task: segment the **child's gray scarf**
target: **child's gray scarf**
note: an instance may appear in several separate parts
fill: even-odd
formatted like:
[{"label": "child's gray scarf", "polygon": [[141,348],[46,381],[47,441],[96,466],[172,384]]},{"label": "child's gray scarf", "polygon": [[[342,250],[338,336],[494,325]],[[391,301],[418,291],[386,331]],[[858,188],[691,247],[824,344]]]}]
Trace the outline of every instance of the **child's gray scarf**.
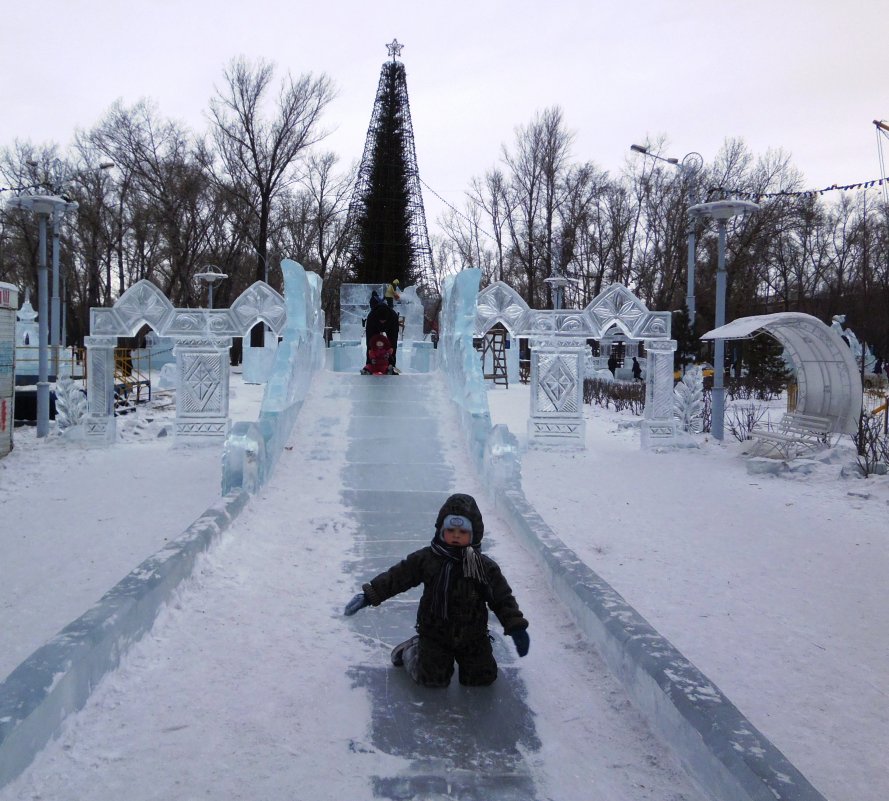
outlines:
[{"label": "child's gray scarf", "polygon": [[455,547],[444,545],[436,538],[432,539],[431,548],[435,553],[446,558],[446,562],[436,577],[433,585],[432,602],[433,615],[443,619],[448,619],[448,597],[455,563],[462,561],[464,577],[478,582],[483,585],[486,596],[489,592],[488,581],[483,562],[478,550],[479,546]]}]

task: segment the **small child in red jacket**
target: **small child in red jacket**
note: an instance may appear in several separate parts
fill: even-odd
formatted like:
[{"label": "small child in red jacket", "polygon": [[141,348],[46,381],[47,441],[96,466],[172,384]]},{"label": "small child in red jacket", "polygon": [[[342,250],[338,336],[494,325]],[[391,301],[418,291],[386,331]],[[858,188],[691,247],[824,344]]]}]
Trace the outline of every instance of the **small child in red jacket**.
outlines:
[{"label": "small child in red jacket", "polygon": [[378,334],[371,339],[370,346],[368,352],[368,361],[364,368],[360,372],[365,375],[378,375],[391,374],[395,373],[389,363],[389,359],[393,351],[389,338],[384,334]]}]

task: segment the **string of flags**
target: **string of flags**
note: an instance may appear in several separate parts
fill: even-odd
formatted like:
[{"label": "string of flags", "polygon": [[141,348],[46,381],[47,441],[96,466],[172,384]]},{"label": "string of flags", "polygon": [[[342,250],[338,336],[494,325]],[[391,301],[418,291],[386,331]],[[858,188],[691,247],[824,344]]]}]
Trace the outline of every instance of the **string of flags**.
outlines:
[{"label": "string of flags", "polygon": [[748,199],[757,202],[761,199],[767,199],[779,197],[809,197],[820,196],[833,191],[844,191],[865,190],[877,186],[889,185],[889,178],[885,178],[844,185],[833,184],[827,187],[820,189],[801,191],[782,191],[769,193],[759,192],[748,192],[735,188],[728,188],[723,186],[709,187],[708,195],[719,192],[741,199]]},{"label": "string of flags", "polygon": [[478,225],[476,221],[472,220],[445,199],[420,178],[419,182],[436,197],[456,214],[471,225],[477,232],[482,234],[493,242],[497,242],[494,236]]},{"label": "string of flags", "polygon": [[19,192],[24,191],[41,188],[45,187],[45,184],[30,184],[32,185],[27,185],[12,187],[0,187],[0,192],[13,191]]}]

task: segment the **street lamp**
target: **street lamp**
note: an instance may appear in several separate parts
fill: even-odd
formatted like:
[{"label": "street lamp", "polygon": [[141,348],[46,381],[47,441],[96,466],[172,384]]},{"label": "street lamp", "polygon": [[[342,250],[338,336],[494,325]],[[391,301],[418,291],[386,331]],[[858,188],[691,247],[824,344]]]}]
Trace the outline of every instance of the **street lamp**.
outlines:
[{"label": "street lamp", "polygon": [[213,288],[216,283],[228,277],[228,275],[223,273],[219,268],[213,265],[209,265],[203,273],[196,273],[195,277],[208,283],[209,303],[208,308],[213,309]]},{"label": "street lamp", "polygon": [[561,267],[562,244],[559,237],[554,237],[552,242],[551,259],[553,275],[543,281],[550,285],[553,296],[553,306],[556,311],[563,308],[564,289],[572,281],[562,274]]},{"label": "street lamp", "polygon": [[57,206],[53,209],[52,224],[52,294],[50,308],[50,342],[53,366],[53,375],[58,376],[59,350],[61,343],[60,304],[60,231],[62,215],[70,211],[75,211],[78,207],[78,203],[73,201],[66,201],[64,207]]},{"label": "street lamp", "polygon": [[47,222],[51,215],[55,219],[57,214],[68,209],[68,200],[54,195],[21,195],[10,199],[7,203],[7,208],[27,210],[36,213],[38,218],[39,232],[38,291],[38,344],[37,423],[37,438],[47,437],[49,428],[48,334],[47,305],[47,261],[46,244]]},{"label": "street lamp", "polygon": [[267,253],[265,254],[261,253],[259,249],[254,246],[252,246],[255,253],[259,256],[262,261],[263,271],[263,280],[265,283],[269,283],[269,254]]},{"label": "street lamp", "polygon": [[[59,196],[68,203],[64,208],[58,206],[53,210],[52,233],[52,294],[50,308],[50,332],[49,336],[53,365],[52,373],[58,375],[59,349],[61,345],[60,302],[60,239],[61,217],[65,212],[77,210],[78,204],[67,197],[66,188],[72,182],[81,178],[88,173],[95,173],[116,167],[115,162],[105,161],[96,166],[74,171],[53,182],[47,174],[39,184],[50,191],[52,195]],[[25,164],[36,170],[39,162],[29,159]]]},{"label": "street lamp", "polygon": [[[683,180],[690,187],[692,204],[697,201],[695,179],[703,166],[703,158],[698,152],[691,152],[685,155],[681,162],[675,158],[665,158],[650,152],[648,148],[633,143],[629,148],[634,151],[650,157],[670,164],[679,170]],[[688,310],[689,326],[693,329],[696,315],[695,298],[695,224],[696,220],[689,209],[687,231],[687,290],[686,305]]]},{"label": "street lamp", "polygon": [[[726,229],[728,220],[737,215],[750,213],[761,208],[755,202],[740,200],[721,200],[692,206],[689,210],[689,215],[693,214],[703,218],[708,217],[717,221],[718,229],[718,256],[716,280],[716,295],[715,328],[721,328],[725,323],[726,272],[725,267]],[[720,338],[714,340],[714,373],[713,377],[711,435],[721,442],[724,437],[724,340]]]},{"label": "street lamp", "polygon": [[553,306],[555,310],[559,310],[563,308],[563,295],[565,287],[571,283],[571,279],[559,273],[557,273],[553,276],[543,281],[551,286],[553,295]]}]

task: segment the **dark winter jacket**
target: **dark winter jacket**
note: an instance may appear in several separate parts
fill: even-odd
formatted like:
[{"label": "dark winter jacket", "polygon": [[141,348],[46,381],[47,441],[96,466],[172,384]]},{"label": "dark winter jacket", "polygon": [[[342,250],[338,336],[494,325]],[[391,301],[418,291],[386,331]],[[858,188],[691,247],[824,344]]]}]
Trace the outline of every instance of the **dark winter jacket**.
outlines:
[{"label": "dark winter jacket", "polygon": [[[422,584],[424,588],[417,615],[417,630],[422,635],[439,633],[453,635],[457,632],[480,635],[487,631],[488,607],[493,611],[506,633],[528,627],[528,621],[523,617],[509,585],[495,561],[480,553],[487,583],[464,577],[461,571],[455,571],[448,590],[447,618],[443,619],[433,609],[433,591],[436,579],[449,560],[429,546],[410,554],[403,560],[362,587],[369,602],[375,606],[400,593]],[[473,525],[473,548],[479,550],[484,531],[482,516],[474,499],[470,495],[456,494],[447,499],[438,515],[434,542],[440,542],[441,524],[448,514],[460,514],[470,519]]]},{"label": "dark winter jacket", "polygon": [[384,303],[380,303],[372,308],[366,320],[365,328],[368,344],[374,335],[384,333],[389,338],[393,348],[397,342],[399,330],[399,314]]}]

